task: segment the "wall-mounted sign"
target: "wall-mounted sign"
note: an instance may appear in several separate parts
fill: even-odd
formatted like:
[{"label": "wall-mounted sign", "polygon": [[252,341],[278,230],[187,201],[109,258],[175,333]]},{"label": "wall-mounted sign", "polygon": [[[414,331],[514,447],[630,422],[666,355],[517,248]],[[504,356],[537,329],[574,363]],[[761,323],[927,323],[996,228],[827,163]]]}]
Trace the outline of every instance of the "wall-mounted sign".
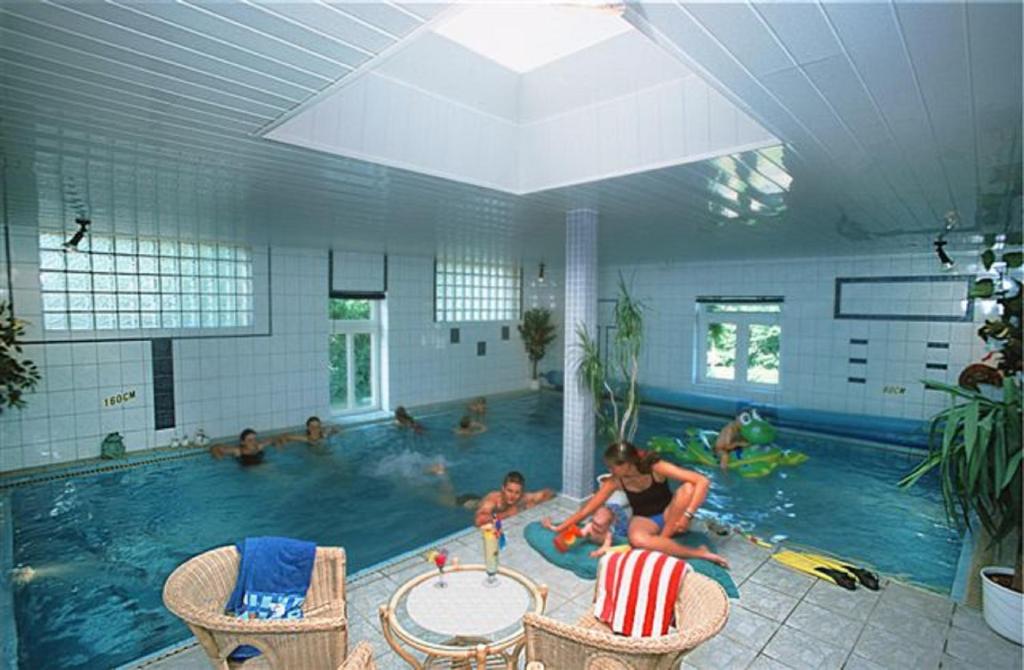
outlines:
[{"label": "wall-mounted sign", "polygon": [[135,401],[137,397],[137,393],[135,389],[131,389],[116,393],[116,394],[103,398],[103,407],[110,408],[130,403]]},{"label": "wall-mounted sign", "polygon": [[892,395],[904,395],[906,392],[906,387],[902,386],[892,385],[887,385],[883,387],[883,394]]}]

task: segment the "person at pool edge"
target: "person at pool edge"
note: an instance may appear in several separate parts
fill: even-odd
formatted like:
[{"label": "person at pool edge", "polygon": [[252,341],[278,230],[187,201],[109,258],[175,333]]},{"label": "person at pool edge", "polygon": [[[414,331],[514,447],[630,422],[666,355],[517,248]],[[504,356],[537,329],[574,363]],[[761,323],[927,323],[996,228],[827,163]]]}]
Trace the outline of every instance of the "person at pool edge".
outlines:
[{"label": "person at pool edge", "polygon": [[321,420],[316,416],[310,416],[305,423],[306,430],[304,434],[289,434],[279,435],[275,440],[275,444],[282,444],[286,442],[305,442],[311,445],[317,445],[322,443],[331,435],[341,432],[341,429],[335,426],[323,426]]},{"label": "person at pool edge", "polygon": [[555,492],[551,489],[545,489],[534,492],[524,493],[525,479],[519,471],[510,471],[505,476],[500,490],[488,493],[481,499],[477,507],[474,522],[477,527],[492,522],[495,518],[504,519],[515,515],[538,504],[554,498]]},{"label": "person at pool edge", "polygon": [[[702,474],[681,468],[663,460],[654,452],[642,453],[629,441],[609,445],[604,454],[605,461],[611,475],[603,480],[599,489],[579,510],[557,525],[553,525],[548,518],[544,525],[561,532],[592,514],[604,505],[615,491],[622,490],[628,498],[633,515],[628,528],[629,544],[635,548],[650,549],[683,558],[700,558],[728,567],[726,559],[710,551],[707,546],[687,547],[672,540],[672,536],[686,532],[698,509],[705,499],[709,488],[709,479]],[[681,483],[674,494],[670,489],[667,482],[671,479]]]},{"label": "person at pool edge", "polygon": [[258,441],[256,432],[250,428],[246,428],[240,433],[238,445],[230,445],[218,444],[210,447],[210,451],[214,458],[220,459],[227,455],[236,457],[241,465],[255,465],[261,463],[264,458],[264,448],[272,443],[268,441]]}]

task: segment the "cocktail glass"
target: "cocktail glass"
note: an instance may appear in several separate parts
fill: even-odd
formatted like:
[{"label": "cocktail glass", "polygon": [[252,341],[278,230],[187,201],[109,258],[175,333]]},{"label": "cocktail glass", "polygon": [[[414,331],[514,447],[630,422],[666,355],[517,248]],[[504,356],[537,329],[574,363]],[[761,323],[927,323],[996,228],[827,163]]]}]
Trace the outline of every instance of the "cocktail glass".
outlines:
[{"label": "cocktail glass", "polygon": [[483,538],[484,560],[486,577],[484,581],[484,585],[492,588],[498,585],[498,581],[496,577],[499,569],[499,540],[498,533],[492,524],[487,524],[481,527]]},{"label": "cocktail glass", "polygon": [[442,551],[437,553],[434,557],[434,562],[439,571],[439,578],[435,585],[436,588],[446,588],[447,584],[444,578],[444,568],[447,561],[447,553]]}]

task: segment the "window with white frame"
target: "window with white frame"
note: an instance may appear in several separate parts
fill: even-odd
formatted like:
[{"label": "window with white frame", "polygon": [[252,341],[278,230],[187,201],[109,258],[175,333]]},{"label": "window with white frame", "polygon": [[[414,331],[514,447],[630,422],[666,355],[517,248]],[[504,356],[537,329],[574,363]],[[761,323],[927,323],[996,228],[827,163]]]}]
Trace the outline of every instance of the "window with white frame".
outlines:
[{"label": "window with white frame", "polygon": [[65,250],[63,233],[42,231],[39,236],[40,274],[44,329],[49,330],[124,330],[144,328],[230,328],[252,326],[254,317],[252,252],[249,248],[237,245],[111,235],[92,234],[79,243],[77,251]]},{"label": "window with white frame", "polygon": [[521,296],[522,274],[520,264],[507,261],[474,261],[443,259],[436,260],[435,277],[435,321],[441,322],[484,321],[511,321],[518,320],[521,308]]},{"label": "window with white frame", "polygon": [[380,301],[376,300],[331,297],[328,304],[331,329],[329,337],[329,358],[328,363],[331,407],[333,413],[343,413],[372,410],[380,406],[379,376],[380,362]]},{"label": "window with white frame", "polygon": [[697,324],[697,379],[702,382],[726,385],[776,386],[780,383],[781,323],[782,297],[723,298],[719,297],[698,297],[697,302],[698,313]]}]

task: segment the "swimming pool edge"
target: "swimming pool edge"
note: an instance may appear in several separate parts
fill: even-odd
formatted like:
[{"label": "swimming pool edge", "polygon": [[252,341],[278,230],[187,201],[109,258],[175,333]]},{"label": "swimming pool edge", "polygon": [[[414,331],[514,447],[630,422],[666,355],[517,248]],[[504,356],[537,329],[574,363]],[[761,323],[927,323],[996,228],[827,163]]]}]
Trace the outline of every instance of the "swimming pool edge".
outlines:
[{"label": "swimming pool edge", "polygon": [[14,613],[14,598],[12,582],[8,577],[13,569],[13,517],[11,511],[9,492],[0,490],[0,611],[10,612],[12,616],[0,617],[0,667],[18,668],[17,628]]}]

